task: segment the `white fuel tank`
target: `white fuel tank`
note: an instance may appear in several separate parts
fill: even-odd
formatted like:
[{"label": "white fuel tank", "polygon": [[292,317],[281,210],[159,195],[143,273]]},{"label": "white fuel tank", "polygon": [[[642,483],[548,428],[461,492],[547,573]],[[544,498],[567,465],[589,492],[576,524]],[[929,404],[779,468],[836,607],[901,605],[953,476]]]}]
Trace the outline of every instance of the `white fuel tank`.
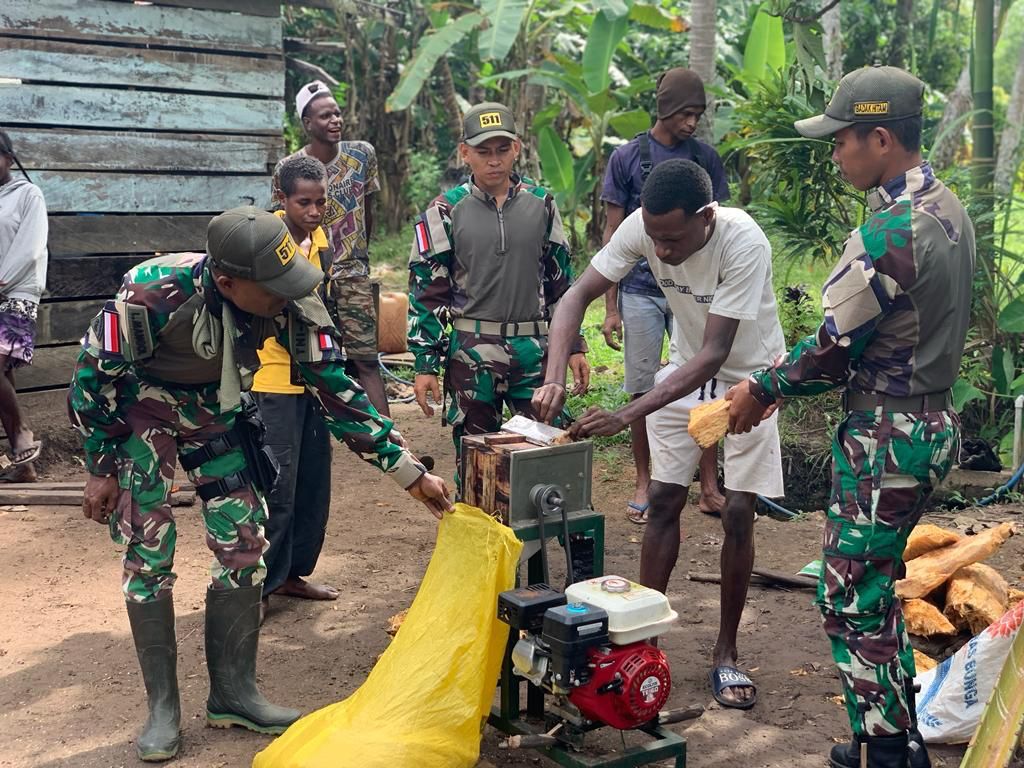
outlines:
[{"label": "white fuel tank", "polygon": [[616,645],[624,645],[657,636],[667,631],[678,618],[678,614],[672,609],[666,596],[655,590],[618,576],[608,575],[572,584],[564,592],[569,603],[582,602],[605,610],[609,618],[609,640]]}]

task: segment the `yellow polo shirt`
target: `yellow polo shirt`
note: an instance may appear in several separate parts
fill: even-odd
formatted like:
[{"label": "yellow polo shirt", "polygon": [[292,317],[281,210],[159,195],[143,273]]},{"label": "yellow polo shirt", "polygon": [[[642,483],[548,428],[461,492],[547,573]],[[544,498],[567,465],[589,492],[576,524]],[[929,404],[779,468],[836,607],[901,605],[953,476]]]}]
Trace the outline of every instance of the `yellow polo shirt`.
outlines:
[{"label": "yellow polo shirt", "polygon": [[[303,394],[306,388],[291,384],[291,361],[288,353],[275,339],[271,338],[266,340],[262,349],[258,352],[262,367],[255,373],[252,390],[258,392],[278,394]],[[318,227],[311,235],[309,250],[303,253],[309,261],[319,268],[321,267],[320,255],[321,249],[328,249],[329,245],[326,235],[322,227]],[[284,218],[284,211],[275,211],[276,215]]]}]

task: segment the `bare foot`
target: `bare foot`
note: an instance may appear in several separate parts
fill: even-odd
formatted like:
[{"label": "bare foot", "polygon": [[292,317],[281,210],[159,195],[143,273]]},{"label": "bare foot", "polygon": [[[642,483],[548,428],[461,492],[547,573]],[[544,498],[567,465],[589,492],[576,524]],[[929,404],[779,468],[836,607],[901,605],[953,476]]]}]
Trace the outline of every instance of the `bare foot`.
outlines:
[{"label": "bare foot", "polygon": [[699,510],[703,513],[715,516],[720,516],[721,512],[725,505],[725,498],[716,485],[712,488],[702,488],[699,500]]},{"label": "bare foot", "polygon": [[336,600],[339,596],[338,590],[331,586],[322,584],[310,583],[299,577],[289,577],[282,586],[273,593],[302,599],[315,600]]},{"label": "bare foot", "polygon": [[38,477],[34,468],[34,464],[30,462],[25,464],[17,465],[13,465],[4,472],[0,477],[0,481],[11,483],[34,483],[38,481]]}]

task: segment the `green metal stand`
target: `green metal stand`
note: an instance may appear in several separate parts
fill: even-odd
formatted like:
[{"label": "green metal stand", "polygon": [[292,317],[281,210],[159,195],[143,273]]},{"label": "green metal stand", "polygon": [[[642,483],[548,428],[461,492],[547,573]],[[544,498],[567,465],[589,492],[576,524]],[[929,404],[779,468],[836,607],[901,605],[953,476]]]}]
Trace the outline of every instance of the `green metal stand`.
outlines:
[{"label": "green metal stand", "polygon": [[[686,742],[682,736],[659,726],[649,725],[638,729],[652,737],[651,741],[628,749],[615,757],[603,758],[588,757],[572,751],[570,747],[560,744],[536,749],[559,765],[569,768],[632,768],[674,758],[674,768],[686,768]],[[496,729],[509,735],[542,734],[545,730],[521,718],[521,686],[525,681],[514,674],[511,659],[512,650],[518,639],[515,633],[511,633],[502,666],[499,687],[499,705],[493,708],[487,722]],[[569,514],[568,527],[569,533],[581,533],[594,538],[594,575],[599,576],[604,574],[604,541],[605,533],[604,516],[597,512],[588,511]],[[528,685],[526,715],[541,724],[545,722],[544,690],[536,686]],[[527,560],[527,577],[530,584],[541,583],[543,570],[541,556],[540,551]],[[523,542],[538,541],[540,536],[539,525],[513,525],[516,536]],[[545,524],[545,532],[551,538],[563,533],[560,520]]]}]

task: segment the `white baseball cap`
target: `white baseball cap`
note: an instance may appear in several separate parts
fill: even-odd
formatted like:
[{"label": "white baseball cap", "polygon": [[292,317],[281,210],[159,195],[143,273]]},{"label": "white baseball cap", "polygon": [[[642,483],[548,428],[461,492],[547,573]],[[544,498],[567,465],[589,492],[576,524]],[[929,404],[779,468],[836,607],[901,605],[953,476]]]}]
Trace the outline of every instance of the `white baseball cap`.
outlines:
[{"label": "white baseball cap", "polygon": [[331,96],[333,95],[328,85],[322,81],[317,80],[311,82],[299,89],[297,93],[295,102],[297,115],[300,119],[304,116],[304,112],[306,108],[313,100],[322,96]]}]

